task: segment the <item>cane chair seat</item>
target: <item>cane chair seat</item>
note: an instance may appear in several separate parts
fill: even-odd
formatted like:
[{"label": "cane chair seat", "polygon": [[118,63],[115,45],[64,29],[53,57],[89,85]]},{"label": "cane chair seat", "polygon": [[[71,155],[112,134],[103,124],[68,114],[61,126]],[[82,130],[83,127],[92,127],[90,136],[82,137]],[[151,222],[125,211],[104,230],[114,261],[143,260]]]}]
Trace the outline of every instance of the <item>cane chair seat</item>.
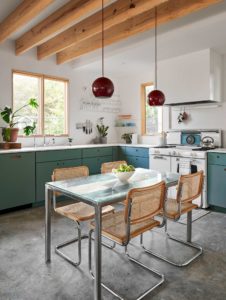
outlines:
[{"label": "cane chair seat", "polygon": [[[59,207],[55,209],[56,212],[74,221],[76,221],[80,222],[90,220],[94,218],[95,216],[95,211],[93,207],[84,203],[80,202],[78,203],[76,203]],[[103,207],[102,212],[103,215],[108,214],[114,211],[114,209],[111,205]]]},{"label": "cane chair seat", "polygon": [[[127,235],[125,223],[124,213],[123,211],[119,211],[112,214],[107,215],[102,218],[102,235],[107,237],[113,240],[118,242],[120,244],[124,244],[127,238]],[[153,219],[154,218],[150,218],[142,222],[134,224],[130,226],[130,237],[131,239],[155,227],[160,225],[160,222]],[[91,228],[95,228],[95,223],[93,220],[91,223]]]},{"label": "cane chair seat", "polygon": [[181,205],[181,213],[178,211],[179,207],[179,205],[176,199],[173,199],[169,198],[168,200],[167,198],[165,214],[166,216],[167,217],[171,219],[176,219],[180,217],[180,215],[181,215],[193,210],[194,209],[198,208],[198,205],[195,204],[191,202],[182,202]]}]

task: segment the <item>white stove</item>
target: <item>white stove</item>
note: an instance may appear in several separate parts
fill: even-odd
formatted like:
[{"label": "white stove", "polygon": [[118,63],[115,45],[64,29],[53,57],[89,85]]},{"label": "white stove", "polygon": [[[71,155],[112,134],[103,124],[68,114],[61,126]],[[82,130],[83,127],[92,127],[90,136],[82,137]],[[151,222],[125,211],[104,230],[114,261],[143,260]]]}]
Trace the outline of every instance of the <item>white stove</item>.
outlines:
[{"label": "white stove", "polygon": [[[151,169],[156,170],[163,172],[170,172],[184,174],[194,173],[198,171],[203,170],[205,175],[207,174],[207,148],[200,146],[202,138],[207,136],[214,137],[215,142],[214,146],[221,147],[221,132],[217,130],[210,131],[209,129],[205,136],[205,131],[196,131],[177,131],[169,132],[167,138],[168,145],[158,147],[154,148],[150,148],[149,153],[150,162],[149,164]],[[202,198],[203,203],[202,208],[208,208],[207,197],[207,181],[205,176],[203,191]],[[175,187],[171,189],[169,197],[175,197],[176,193]],[[201,204],[201,199],[197,199],[196,203],[199,205]],[[170,141],[172,141],[177,144],[171,145]],[[195,142],[192,144],[187,144],[191,141]]]}]

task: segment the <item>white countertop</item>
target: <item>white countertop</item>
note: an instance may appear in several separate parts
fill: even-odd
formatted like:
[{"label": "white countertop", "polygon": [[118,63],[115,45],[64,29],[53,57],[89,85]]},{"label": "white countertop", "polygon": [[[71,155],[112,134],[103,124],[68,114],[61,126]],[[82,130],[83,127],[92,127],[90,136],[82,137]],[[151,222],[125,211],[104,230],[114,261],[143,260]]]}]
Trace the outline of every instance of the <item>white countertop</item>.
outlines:
[{"label": "white countertop", "polygon": [[85,144],[83,145],[70,145],[72,146],[66,145],[57,145],[45,146],[27,147],[23,147],[20,149],[14,149],[4,150],[0,150],[0,154],[12,153],[31,152],[45,151],[56,150],[61,150],[80,149],[87,148],[106,147],[119,146],[134,147],[149,148],[156,147],[157,145],[137,144]]}]

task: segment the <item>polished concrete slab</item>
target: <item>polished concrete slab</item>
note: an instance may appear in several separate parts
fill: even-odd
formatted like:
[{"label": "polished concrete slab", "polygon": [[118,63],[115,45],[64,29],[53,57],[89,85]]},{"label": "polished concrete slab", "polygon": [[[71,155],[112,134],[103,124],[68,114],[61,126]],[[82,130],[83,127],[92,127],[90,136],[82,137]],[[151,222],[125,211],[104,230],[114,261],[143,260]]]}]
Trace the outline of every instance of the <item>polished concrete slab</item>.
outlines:
[{"label": "polished concrete slab", "polygon": [[[83,260],[80,268],[75,268],[56,255],[52,248],[52,260],[51,264],[46,265],[44,261],[44,208],[31,208],[0,215],[0,300],[7,300],[56,300],[86,300],[93,299],[93,283],[88,271],[87,260],[88,260],[87,241],[83,241],[82,250]],[[163,300],[188,300],[192,299],[199,300],[226,300],[226,214],[212,212],[193,223],[193,241],[200,244],[204,249],[204,254],[196,261],[187,267],[183,268],[177,268],[152,257],[144,252],[139,246],[138,240],[134,240],[129,249],[131,254],[149,266],[154,268],[165,274],[166,282],[144,299]],[[124,256],[123,249],[117,245],[116,252],[103,248],[103,280],[127,299],[135,299],[138,294],[156,282],[156,278],[132,263]],[[188,250],[174,242],[169,241],[161,234],[148,232],[145,236],[145,245],[179,260],[192,255],[192,250]],[[64,218],[53,214],[52,241],[54,245],[74,236],[74,223]],[[170,231],[180,237],[185,236],[186,226],[182,224],[169,223]],[[72,244],[65,250],[70,256],[75,256],[75,248]],[[117,299],[103,289],[103,299]],[[87,231],[87,224],[82,231]]]}]

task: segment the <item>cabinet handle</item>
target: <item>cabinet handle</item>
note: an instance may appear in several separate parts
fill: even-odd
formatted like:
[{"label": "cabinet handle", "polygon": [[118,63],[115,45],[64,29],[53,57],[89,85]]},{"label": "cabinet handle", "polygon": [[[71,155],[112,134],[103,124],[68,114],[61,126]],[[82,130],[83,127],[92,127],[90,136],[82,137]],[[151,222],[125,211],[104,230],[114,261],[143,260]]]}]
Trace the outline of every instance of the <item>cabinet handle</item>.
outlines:
[{"label": "cabinet handle", "polygon": [[12,156],[12,159],[17,160],[17,159],[21,159],[23,157],[20,155],[16,155]]},{"label": "cabinet handle", "polygon": [[226,168],[224,168],[224,171],[226,171]]}]

